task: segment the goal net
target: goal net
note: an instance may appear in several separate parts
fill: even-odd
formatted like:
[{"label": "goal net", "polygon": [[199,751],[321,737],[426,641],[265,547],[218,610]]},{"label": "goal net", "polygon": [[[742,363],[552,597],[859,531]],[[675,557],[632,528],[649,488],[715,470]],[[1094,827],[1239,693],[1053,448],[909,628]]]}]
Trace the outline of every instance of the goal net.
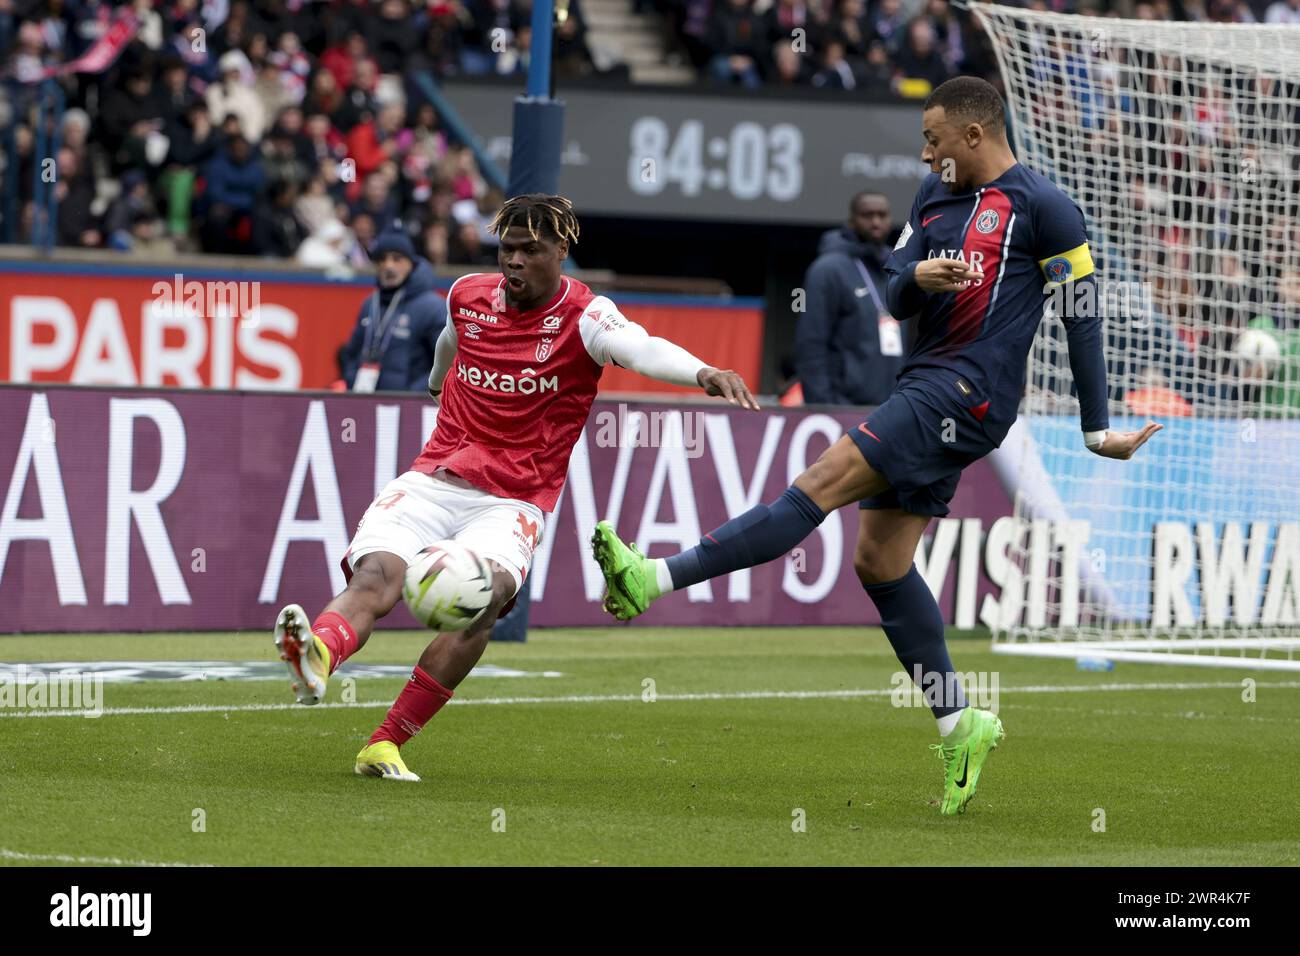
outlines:
[{"label": "goal net", "polygon": [[1052,179],[1080,205],[1087,219],[1105,328],[1112,430],[1131,430],[1154,418],[1166,427],[1128,463],[1103,459],[1084,448],[1062,324],[1049,307],[1031,352],[1021,418],[994,461],[1016,491],[1013,517],[997,545],[1003,589],[993,612],[994,650],[1012,653],[1300,670],[1300,27],[1138,21],[1055,14],[976,3],[969,8],[992,40],[1007,94],[1010,130],[1018,159]]}]

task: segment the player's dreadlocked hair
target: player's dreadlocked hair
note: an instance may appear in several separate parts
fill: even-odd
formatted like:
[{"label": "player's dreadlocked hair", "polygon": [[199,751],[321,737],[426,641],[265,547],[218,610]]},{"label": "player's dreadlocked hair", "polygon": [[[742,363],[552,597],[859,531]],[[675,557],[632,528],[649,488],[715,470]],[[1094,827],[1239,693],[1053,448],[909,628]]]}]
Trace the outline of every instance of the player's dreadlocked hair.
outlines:
[{"label": "player's dreadlocked hair", "polygon": [[544,235],[555,240],[567,240],[571,246],[577,243],[579,232],[578,221],[572,210],[572,202],[565,197],[540,193],[518,195],[505,202],[488,227],[490,233],[500,236],[515,225],[525,228],[535,240]]}]

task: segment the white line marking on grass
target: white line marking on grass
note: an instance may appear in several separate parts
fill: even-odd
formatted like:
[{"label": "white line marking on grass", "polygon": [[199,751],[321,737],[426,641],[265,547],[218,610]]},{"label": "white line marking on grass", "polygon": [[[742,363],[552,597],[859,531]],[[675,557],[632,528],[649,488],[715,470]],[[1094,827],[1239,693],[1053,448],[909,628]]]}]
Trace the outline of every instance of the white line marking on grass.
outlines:
[{"label": "white line marking on grass", "polygon": [[27,862],[54,862],[99,865],[141,867],[208,867],[212,864],[175,863],[126,860],[110,857],[77,856],[58,854],[29,854],[0,848],[0,859],[6,859]]},{"label": "white line marking on grass", "polygon": [[[708,692],[657,695],[657,702],[689,702],[694,701],[844,699],[889,697],[899,693],[911,693],[911,689],[844,689],[838,690]],[[1018,694],[1108,692],[1118,691],[1240,689],[1240,681],[1220,682],[1117,683],[1086,685],[1033,685],[1000,689],[1001,693]],[[308,710],[306,706],[290,703],[191,705],[104,708],[98,716],[109,716],[297,711]],[[639,694],[453,698],[449,706],[611,703],[641,703],[643,699]],[[86,717],[91,713],[84,710],[0,710],[0,718]],[[349,703],[325,703],[309,709],[370,709],[391,707],[391,700]],[[1257,682],[1256,687],[1292,689],[1300,688],[1300,681],[1284,682]]]},{"label": "white line marking on grass", "polygon": [[1231,719],[1253,722],[1300,724],[1300,717],[1266,717],[1247,715],[1235,715],[1197,711],[1189,711],[1178,713],[1169,713],[1109,708],[1105,709],[1081,707],[1057,707],[1034,704],[1026,705],[1022,703],[1021,707],[1027,710],[1061,713],[1084,714],[1095,716],[1114,717],[1118,716],[1162,719],[1169,718],[1195,720],[1216,720],[1229,715]]}]

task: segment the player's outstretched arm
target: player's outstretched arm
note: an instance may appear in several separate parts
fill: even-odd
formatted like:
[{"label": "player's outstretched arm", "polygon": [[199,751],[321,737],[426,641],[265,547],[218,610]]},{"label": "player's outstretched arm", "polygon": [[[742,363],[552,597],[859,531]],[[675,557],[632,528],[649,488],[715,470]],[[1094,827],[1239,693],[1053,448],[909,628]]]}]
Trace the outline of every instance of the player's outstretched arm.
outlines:
[{"label": "player's outstretched arm", "polygon": [[1095,277],[1088,273],[1084,278],[1053,287],[1053,308],[1058,310],[1066,330],[1069,360],[1078,392],[1085,445],[1095,454],[1112,459],[1127,460],[1163,426],[1151,421],[1138,431],[1114,432],[1108,430],[1108,393],[1102,322],[1096,307]]},{"label": "player's outstretched arm", "polygon": [[1043,191],[1033,211],[1037,219],[1038,246],[1034,253],[1043,276],[1047,308],[1061,319],[1066,332],[1069,360],[1079,400],[1081,425],[1086,447],[1095,454],[1117,460],[1127,460],[1164,426],[1151,421],[1135,432],[1109,432],[1109,398],[1102,303],[1087,236],[1085,220],[1079,207],[1061,191],[1054,188]]},{"label": "player's outstretched arm", "polygon": [[622,315],[608,298],[598,297],[589,305],[580,322],[580,329],[584,343],[593,359],[602,365],[613,363],[657,380],[684,386],[699,385],[708,395],[724,397],[730,404],[756,411],[760,407],[740,375],[731,370],[713,368],[683,348],[665,339],[649,335],[643,327]]}]

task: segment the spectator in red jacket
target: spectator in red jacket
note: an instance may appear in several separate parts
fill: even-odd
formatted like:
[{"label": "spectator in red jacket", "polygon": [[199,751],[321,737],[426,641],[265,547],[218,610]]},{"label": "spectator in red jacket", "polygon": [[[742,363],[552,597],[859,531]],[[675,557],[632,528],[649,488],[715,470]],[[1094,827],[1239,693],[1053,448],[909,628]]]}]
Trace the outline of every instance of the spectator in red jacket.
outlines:
[{"label": "spectator in red jacket", "polygon": [[367,176],[388,161],[400,162],[401,154],[411,145],[412,133],[404,128],[405,108],[401,102],[394,101],[386,104],[371,118],[354,127],[346,137],[348,156],[355,161],[358,178]]}]

